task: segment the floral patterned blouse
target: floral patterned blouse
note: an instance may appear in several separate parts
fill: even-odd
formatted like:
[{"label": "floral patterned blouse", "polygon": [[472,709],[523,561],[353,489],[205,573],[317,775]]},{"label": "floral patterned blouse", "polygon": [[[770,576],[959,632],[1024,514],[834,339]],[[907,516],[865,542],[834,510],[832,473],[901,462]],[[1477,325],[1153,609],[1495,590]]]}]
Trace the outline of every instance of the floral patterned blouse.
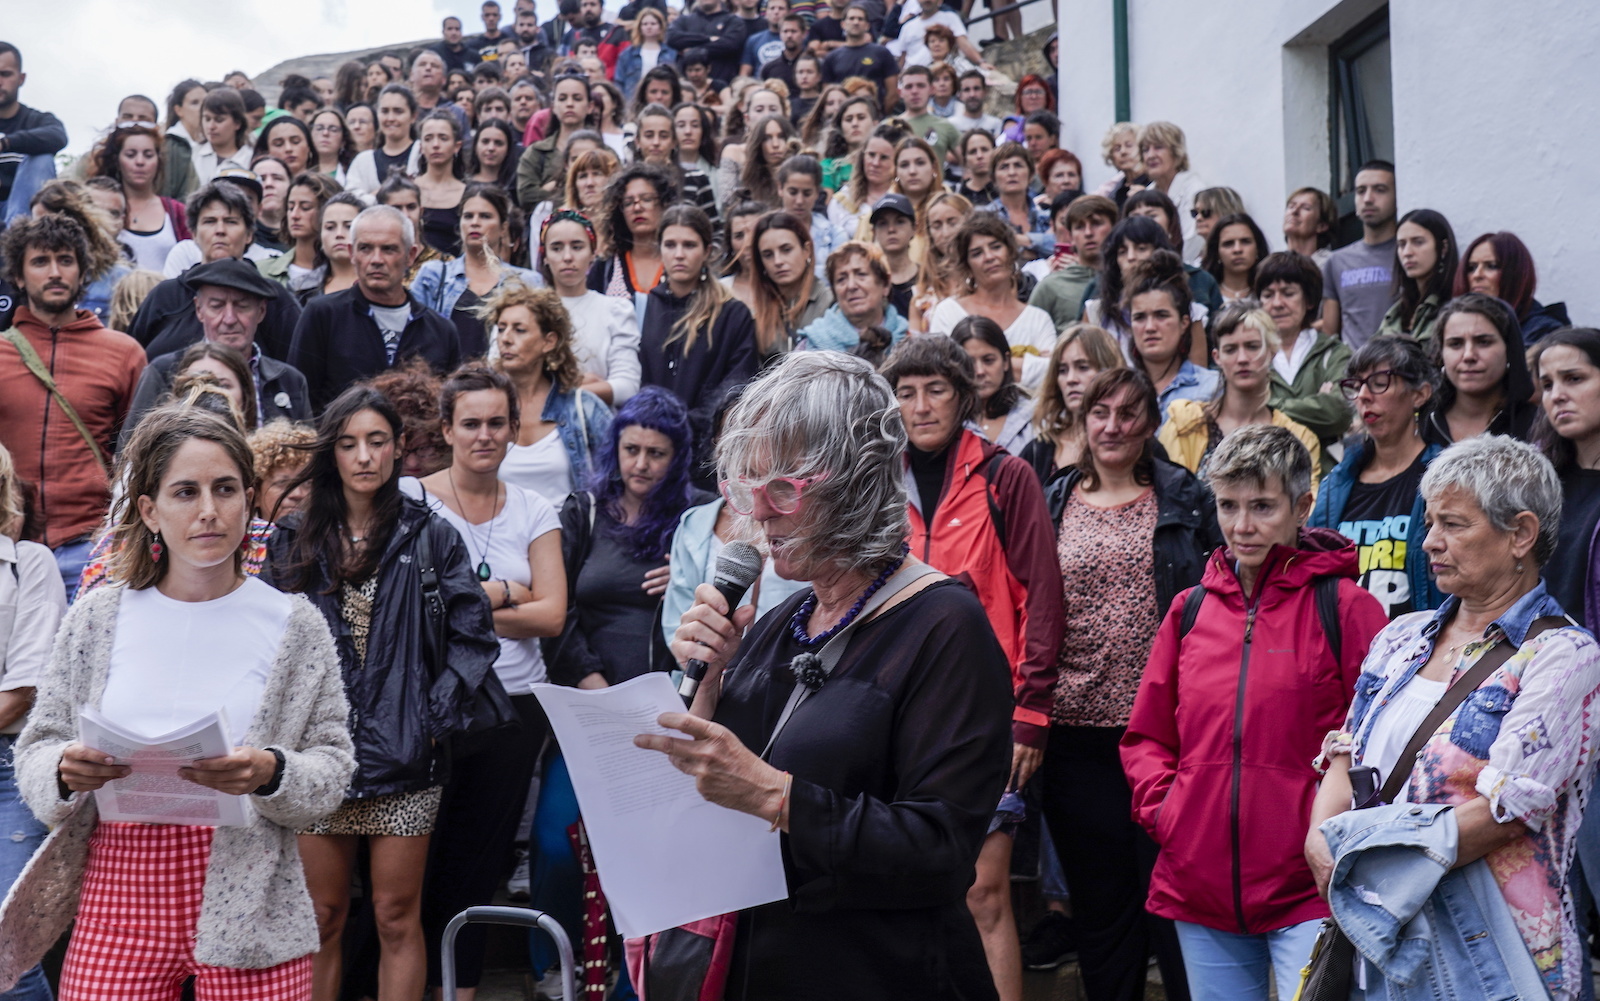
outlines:
[{"label": "floral patterned blouse", "polygon": [[[1577,997],[1580,978],[1589,975],[1588,949],[1577,932],[1567,878],[1593,777],[1598,726],[1590,708],[1600,694],[1600,647],[1587,631],[1577,627],[1554,629],[1522,642],[1535,619],[1565,614],[1541,583],[1462,650],[1451,680],[1469,668],[1502,637],[1519,642],[1518,650],[1461,703],[1424,746],[1408,787],[1409,802],[1464,804],[1482,795],[1498,821],[1521,820],[1528,834],[1485,856],[1538,968],[1554,999]],[[1353,753],[1352,765],[1361,765],[1375,721],[1432,654],[1439,633],[1459,603],[1450,596],[1438,610],[1411,613],[1396,619],[1373,640],[1357,684],[1354,701],[1343,732],[1329,735],[1324,753]]]}]

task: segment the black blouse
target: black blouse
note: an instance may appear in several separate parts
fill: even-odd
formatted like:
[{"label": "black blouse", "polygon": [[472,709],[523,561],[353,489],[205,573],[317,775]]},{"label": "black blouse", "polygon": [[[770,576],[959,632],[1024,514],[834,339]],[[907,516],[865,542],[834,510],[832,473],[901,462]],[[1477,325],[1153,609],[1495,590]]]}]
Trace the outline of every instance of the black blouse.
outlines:
[{"label": "black blouse", "polygon": [[[973,999],[994,997],[994,986],[965,898],[988,822],[1006,782],[1011,760],[1011,671],[978,600],[968,589],[952,581],[933,585],[859,628],[826,684],[798,707],[768,757],[772,764],[793,774],[789,833],[781,837],[790,898],[741,913],[728,999]],[[794,683],[786,665],[799,650],[788,621],[809,590],[795,595],[757,622],[726,674],[716,717],[757,754],[765,747]]]}]

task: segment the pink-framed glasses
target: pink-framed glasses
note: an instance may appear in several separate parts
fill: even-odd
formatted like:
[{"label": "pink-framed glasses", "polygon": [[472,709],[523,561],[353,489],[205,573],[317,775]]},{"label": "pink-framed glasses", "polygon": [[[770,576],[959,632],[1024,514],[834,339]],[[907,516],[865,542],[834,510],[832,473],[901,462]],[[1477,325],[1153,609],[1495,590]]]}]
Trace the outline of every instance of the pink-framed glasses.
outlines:
[{"label": "pink-framed glasses", "polygon": [[802,506],[804,489],[826,477],[820,475],[806,478],[776,477],[763,481],[759,481],[737,478],[719,481],[719,490],[731,508],[742,516],[754,514],[757,493],[764,497],[768,505],[781,516],[795,514]]}]

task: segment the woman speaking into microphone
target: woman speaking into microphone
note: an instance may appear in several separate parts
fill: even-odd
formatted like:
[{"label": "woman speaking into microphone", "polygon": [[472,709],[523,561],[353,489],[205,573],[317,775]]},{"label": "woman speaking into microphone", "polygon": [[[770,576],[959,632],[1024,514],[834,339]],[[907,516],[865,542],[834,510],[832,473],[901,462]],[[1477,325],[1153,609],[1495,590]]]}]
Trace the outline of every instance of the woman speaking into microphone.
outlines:
[{"label": "woman speaking into microphone", "polygon": [[[1006,783],[1011,756],[1009,666],[974,594],[906,553],[905,430],[888,383],[863,360],[833,352],[791,354],[751,385],[729,414],[717,451],[721,492],[733,510],[760,523],[775,571],[786,579],[812,582],[754,624],[752,607],[733,612],[715,587],[703,583],[670,644],[680,665],[694,657],[709,666],[690,713],[665,714],[660,723],[693,739],[641,734],[636,744],[668,754],[708,801],[767,819],[780,842],[788,883],[788,899],[739,912],[725,998],[994,999],[995,990],[966,898],[990,815]],[[644,993],[672,995],[694,976],[659,948],[650,954]]]}]

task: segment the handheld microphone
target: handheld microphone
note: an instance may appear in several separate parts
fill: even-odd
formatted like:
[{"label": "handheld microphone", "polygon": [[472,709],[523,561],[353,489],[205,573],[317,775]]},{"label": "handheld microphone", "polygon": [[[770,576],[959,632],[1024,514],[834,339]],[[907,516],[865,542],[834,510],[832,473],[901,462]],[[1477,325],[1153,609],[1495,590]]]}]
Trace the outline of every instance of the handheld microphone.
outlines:
[{"label": "handheld microphone", "polygon": [[[712,584],[728,603],[730,613],[739,606],[748,590],[761,575],[763,562],[760,552],[747,542],[736,541],[727,544],[716,561]],[[692,657],[685,666],[685,672],[678,691],[687,704],[691,703],[708,669],[708,663]]]}]

